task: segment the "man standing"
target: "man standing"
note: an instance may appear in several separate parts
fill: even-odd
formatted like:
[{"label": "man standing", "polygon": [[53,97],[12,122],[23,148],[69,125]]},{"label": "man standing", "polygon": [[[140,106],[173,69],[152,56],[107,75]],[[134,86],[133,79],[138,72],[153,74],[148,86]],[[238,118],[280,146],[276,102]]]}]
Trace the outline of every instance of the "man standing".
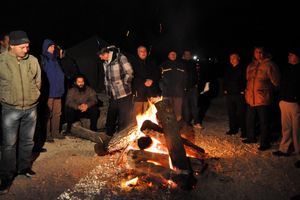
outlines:
[{"label": "man standing", "polygon": [[186,84],[187,76],[186,71],[184,68],[183,64],[177,60],[177,54],[174,50],[170,50],[168,54],[168,60],[167,60],[160,65],[161,67],[161,79],[159,84],[162,91],[162,96],[170,101],[171,104],[175,113],[177,122],[181,121],[182,119],[182,101]]},{"label": "man standing", "polygon": [[106,122],[106,135],[112,136],[117,130],[119,131],[125,128],[130,123],[131,119],[132,98],[131,83],[133,76],[133,72],[131,64],[128,61],[127,57],[121,53],[119,49],[114,46],[109,46],[102,49],[97,53],[100,59],[104,61],[103,63],[104,71],[104,82],[106,89],[107,94],[109,97],[109,104]]},{"label": "man standing", "polygon": [[246,78],[245,74],[246,74],[244,67],[240,63],[240,57],[238,53],[231,53],[229,57],[230,62],[230,66],[226,70],[223,81],[223,87],[228,116],[229,120],[229,130],[225,133],[228,135],[232,135],[237,134],[240,128],[242,138],[246,137],[245,128],[245,115],[244,115],[246,108],[244,93],[246,84]]},{"label": "man standing", "polygon": [[[300,81],[299,77],[300,75],[300,50],[291,48],[288,52],[288,65],[283,69],[279,95],[280,100],[279,105],[281,112],[282,137],[279,147],[278,151],[273,152],[273,155],[278,156],[290,156],[289,148],[293,144],[296,155],[300,158],[300,105],[300,91],[299,87]],[[300,161],[297,161],[298,167],[300,167]]]},{"label": "man standing", "polygon": [[90,87],[85,84],[85,80],[84,76],[80,74],[76,76],[75,81],[75,86],[70,89],[69,90],[67,94],[66,101],[66,105],[65,112],[66,114],[67,128],[66,132],[69,133],[71,129],[72,123],[81,118],[81,117],[85,117],[90,119],[90,129],[93,131],[97,131],[97,123],[99,110],[96,105],[97,105],[97,95],[95,91]]},{"label": "man standing", "polygon": [[133,60],[132,65],[133,65],[134,77],[133,82],[134,104],[134,116],[137,116],[139,114],[143,114],[148,108],[149,107],[148,98],[153,97],[159,96],[159,87],[158,82],[160,78],[160,73],[158,68],[153,60],[149,59],[148,54],[146,47],[140,45],[137,49],[137,58]]},{"label": "man standing", "polygon": [[27,34],[23,31],[12,31],[9,35],[10,40],[9,51],[0,55],[0,93],[2,108],[2,153],[2,158],[0,168],[1,181],[0,194],[4,194],[8,192],[16,173],[30,177],[36,174],[31,170],[32,164],[31,159],[33,144],[33,138],[36,126],[37,114],[36,108],[38,103],[38,99],[40,95],[41,77],[41,70],[37,59],[33,56],[28,54],[29,48],[29,40]]},{"label": "man standing", "polygon": [[[202,127],[200,123],[199,117],[198,100],[198,80],[196,68],[196,64],[192,58],[192,54],[190,50],[185,50],[183,53],[182,58],[182,62],[187,75],[187,79],[183,97],[182,109],[182,113],[184,121],[189,125],[193,125],[193,127],[199,129],[203,128]],[[193,124],[192,123],[193,120]]]},{"label": "man standing", "polygon": [[56,45],[53,41],[49,39],[45,39],[43,43],[42,50],[42,67],[46,74],[46,80],[43,80],[43,83],[47,81],[49,88],[48,98],[47,103],[48,107],[47,132],[47,142],[54,142],[53,138],[64,139],[64,136],[60,132],[60,122],[62,110],[61,108],[62,104],[62,96],[64,95],[65,89],[64,74],[58,62],[56,53],[55,51]]},{"label": "man standing", "polygon": [[256,123],[256,115],[259,119],[260,131],[260,145],[258,150],[263,151],[267,150],[271,147],[270,142],[270,107],[273,100],[274,90],[276,88],[279,86],[280,77],[280,73],[278,68],[276,64],[268,57],[263,47],[254,47],[254,60],[247,66],[246,75],[246,80],[247,80],[245,93],[245,97],[247,105],[246,128],[247,139],[246,139],[241,142],[246,143],[256,143],[255,127]]}]

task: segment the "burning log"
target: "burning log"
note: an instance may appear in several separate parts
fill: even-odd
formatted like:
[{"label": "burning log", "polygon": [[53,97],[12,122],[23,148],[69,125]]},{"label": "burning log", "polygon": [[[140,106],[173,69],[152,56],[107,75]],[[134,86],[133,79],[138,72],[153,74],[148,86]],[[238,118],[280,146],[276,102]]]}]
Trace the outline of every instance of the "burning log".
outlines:
[{"label": "burning log", "polygon": [[165,138],[167,148],[168,148],[173,167],[177,169],[186,171],[187,173],[192,174],[192,170],[191,165],[189,160],[186,156],[186,154],[179,132],[179,128],[174,112],[170,103],[168,99],[164,99],[155,103],[155,106],[157,110],[157,115],[158,119],[162,125],[163,130]]},{"label": "burning log", "polygon": [[[147,135],[148,134],[152,137],[153,137],[161,141],[161,140],[162,139],[158,138],[158,134],[153,134],[153,132],[146,131],[147,129],[149,130],[153,130],[157,132],[163,133],[163,131],[161,127],[154,123],[149,120],[146,120],[143,124],[141,128],[141,131],[143,131],[143,133]],[[205,150],[202,148],[194,144],[185,138],[181,136],[181,137],[183,144],[197,153],[201,154],[205,153]]]},{"label": "burning log", "polygon": [[138,134],[137,131],[137,126],[133,124],[131,124],[126,128],[124,129],[119,132],[114,134],[114,135],[109,142],[105,148],[106,148],[108,153],[113,153],[113,152],[121,150],[127,147],[136,139],[137,139]]},{"label": "burning log", "polygon": [[[166,168],[170,168],[169,163],[169,155],[165,154],[151,152],[139,150],[129,150],[127,154],[127,159],[131,160],[129,161],[140,162],[148,162],[165,167]],[[204,161],[203,159],[188,157],[191,163],[192,167],[195,172],[199,172],[201,173],[206,169],[207,165]],[[131,167],[133,166],[131,165],[130,165]]]},{"label": "burning log", "polygon": [[[186,174],[185,171],[179,170],[172,170],[169,166],[169,156],[166,154],[162,154],[149,152],[138,150],[129,150],[127,156],[127,163],[129,167],[142,175],[149,175],[160,178],[164,180],[170,180],[176,183],[180,188],[188,190],[193,188],[196,183],[196,179],[190,174]],[[195,162],[201,162],[195,160]]]}]

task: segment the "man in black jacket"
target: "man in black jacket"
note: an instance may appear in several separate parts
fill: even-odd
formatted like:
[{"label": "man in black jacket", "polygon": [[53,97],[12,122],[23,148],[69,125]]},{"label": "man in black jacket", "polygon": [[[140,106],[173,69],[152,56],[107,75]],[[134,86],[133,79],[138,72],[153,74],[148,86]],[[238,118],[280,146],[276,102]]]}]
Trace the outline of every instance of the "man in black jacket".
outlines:
[{"label": "man in black jacket", "polygon": [[182,101],[186,84],[187,79],[187,75],[183,64],[177,60],[177,54],[174,50],[170,50],[168,56],[168,60],[162,63],[161,66],[161,79],[159,84],[162,91],[162,94],[163,98],[169,99],[170,102],[173,108],[177,121],[180,121],[182,118]]},{"label": "man in black jacket", "polygon": [[228,113],[229,121],[229,131],[225,132],[228,135],[238,134],[239,128],[241,131],[241,137],[246,137],[245,128],[245,111],[246,107],[244,93],[245,88],[246,84],[246,73],[245,69],[240,64],[240,56],[236,53],[232,53],[230,56],[230,66],[226,70],[223,81],[223,87],[226,103]]},{"label": "man in black jacket", "polygon": [[298,157],[298,161],[295,163],[296,167],[300,167],[300,105],[300,91],[299,87],[300,81],[300,50],[294,49],[290,49],[288,56],[288,66],[283,69],[282,75],[279,94],[279,105],[281,113],[282,137],[278,151],[273,152],[273,155],[278,156],[290,156],[289,147],[293,142],[295,152]]},{"label": "man in black jacket", "polygon": [[187,79],[185,87],[185,90],[183,98],[182,114],[184,120],[187,124],[192,125],[192,120],[193,122],[194,129],[195,128],[201,129],[202,127],[200,123],[198,107],[198,78],[196,68],[196,64],[194,60],[192,59],[192,55],[191,51],[187,50],[185,50],[182,57],[182,63],[184,64],[184,68],[186,71],[187,75]]},{"label": "man in black jacket", "polygon": [[136,58],[132,60],[132,64],[134,73],[133,85],[134,105],[134,116],[136,116],[145,112],[148,108],[148,98],[153,97],[159,96],[160,93],[158,83],[160,76],[158,67],[157,67],[155,62],[148,57],[148,53],[146,47],[144,46],[139,46],[137,49],[137,56]]}]

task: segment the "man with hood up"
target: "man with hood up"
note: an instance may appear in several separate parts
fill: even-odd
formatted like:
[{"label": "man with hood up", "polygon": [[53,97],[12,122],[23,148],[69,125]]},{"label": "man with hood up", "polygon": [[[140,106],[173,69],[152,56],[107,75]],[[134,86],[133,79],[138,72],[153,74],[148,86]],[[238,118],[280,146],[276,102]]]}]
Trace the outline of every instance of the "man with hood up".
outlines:
[{"label": "man with hood up", "polygon": [[127,57],[121,53],[119,49],[114,46],[109,46],[102,49],[97,53],[100,59],[104,61],[103,63],[104,71],[104,82],[106,89],[107,94],[109,97],[109,104],[106,122],[106,134],[111,136],[117,131],[124,129],[130,123],[131,119],[132,97],[131,82],[133,78],[133,70],[131,65],[128,61]]},{"label": "man with hood up", "polygon": [[47,142],[54,142],[53,138],[62,139],[65,137],[60,133],[60,120],[62,107],[61,102],[61,98],[64,94],[65,90],[64,83],[64,74],[58,62],[56,53],[55,48],[55,43],[49,39],[45,39],[43,43],[42,50],[42,66],[44,71],[46,75],[46,80],[43,80],[49,88],[48,97],[47,106],[48,104],[47,137]]}]

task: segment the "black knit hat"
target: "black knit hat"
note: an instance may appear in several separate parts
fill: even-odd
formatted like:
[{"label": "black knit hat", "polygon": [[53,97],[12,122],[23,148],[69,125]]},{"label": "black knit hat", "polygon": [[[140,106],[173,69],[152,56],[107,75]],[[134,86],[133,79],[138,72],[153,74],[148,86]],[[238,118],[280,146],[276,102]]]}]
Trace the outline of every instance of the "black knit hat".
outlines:
[{"label": "black knit hat", "polygon": [[18,45],[26,43],[29,43],[30,42],[26,33],[27,32],[25,32],[21,30],[16,30],[18,31],[13,31],[9,33],[9,38],[11,46],[12,45]]}]

